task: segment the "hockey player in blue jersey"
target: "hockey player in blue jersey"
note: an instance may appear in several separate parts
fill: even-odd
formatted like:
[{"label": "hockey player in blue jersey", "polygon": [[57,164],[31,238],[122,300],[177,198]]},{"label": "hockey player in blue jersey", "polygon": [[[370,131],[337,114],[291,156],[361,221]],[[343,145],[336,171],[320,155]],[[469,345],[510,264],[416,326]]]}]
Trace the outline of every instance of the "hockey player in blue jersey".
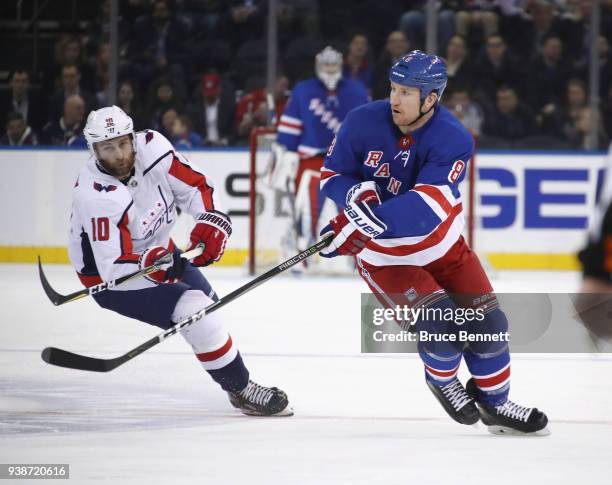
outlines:
[{"label": "hockey player in blue jersey", "polygon": [[[299,228],[298,236],[303,242],[303,246],[310,244],[317,234],[317,226],[322,207],[322,200],[318,195],[321,169],[325,153],[346,115],[350,110],[367,102],[368,96],[364,86],[359,82],[342,78],[342,54],[330,47],[326,47],[316,56],[315,63],[316,76],[296,84],[279,123],[277,141],[273,148],[273,168],[271,174],[271,185],[278,190],[291,193],[294,198],[295,205],[294,215],[297,220],[293,221]],[[296,238],[286,237],[283,248],[287,255],[294,254],[297,248],[289,244]]]},{"label": "hockey player in blue jersey", "polygon": [[[360,274],[381,303],[388,306],[402,305],[443,310],[416,322],[416,329],[435,335],[457,334],[460,329],[476,334],[506,332],[508,324],[479,261],[461,236],[464,219],[459,187],[474,149],[472,137],[456,118],[439,103],[447,81],[446,67],[442,59],[414,50],[391,67],[390,74],[390,99],[372,102],[349,113],[328,152],[321,176],[322,191],[343,209],[320,234],[334,234],[333,242],[321,252],[321,256],[355,255]],[[461,424],[475,424],[480,418],[493,433],[546,434],[547,416],[539,410],[519,405],[508,399],[510,383],[510,356],[507,341],[466,342],[419,342],[419,353],[424,363],[426,383],[449,415]],[[473,320],[463,327],[435,318],[446,310],[454,311],[469,308],[485,316],[483,321]],[[456,376],[463,358],[472,376],[465,389]]]}]

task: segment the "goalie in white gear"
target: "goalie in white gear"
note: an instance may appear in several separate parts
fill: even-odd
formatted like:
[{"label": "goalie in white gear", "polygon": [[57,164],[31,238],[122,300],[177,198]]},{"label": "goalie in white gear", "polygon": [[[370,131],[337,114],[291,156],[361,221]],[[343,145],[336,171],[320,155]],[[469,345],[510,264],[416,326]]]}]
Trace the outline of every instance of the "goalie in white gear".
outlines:
[{"label": "goalie in white gear", "polygon": [[[283,241],[283,251],[286,256],[291,256],[314,241],[320,228],[319,220],[325,221],[327,217],[322,217],[324,197],[319,197],[320,170],[327,150],[346,115],[350,110],[367,102],[368,98],[367,91],[361,83],[342,77],[342,56],[340,52],[328,46],[316,55],[315,62],[316,76],[296,84],[279,123],[277,140],[272,149],[272,160],[270,174],[270,185],[281,192],[289,192],[292,205],[292,222],[287,235]],[[330,205],[329,209],[332,214],[337,210]]]},{"label": "goalie in white gear", "polygon": [[[212,180],[189,163],[161,133],[150,130],[134,133],[132,119],[117,106],[91,111],[84,131],[91,156],[79,175],[73,191],[69,253],[71,261],[82,283],[88,287],[120,277],[152,264],[164,256],[172,255],[171,262],[158,271],[92,296],[101,307],[164,329],[208,306],[219,298],[197,267],[212,264],[222,257],[227,239],[231,234],[231,219],[221,211]],[[232,404],[246,414],[259,415],[292,415],[285,392],[275,388],[264,387],[250,380],[248,371],[235,344],[217,315],[208,315],[180,332],[192,348],[203,369],[228,393]],[[191,249],[203,243],[205,251],[191,262],[182,259],[169,234],[178,216],[178,209],[194,217],[197,222],[190,235]]]}]

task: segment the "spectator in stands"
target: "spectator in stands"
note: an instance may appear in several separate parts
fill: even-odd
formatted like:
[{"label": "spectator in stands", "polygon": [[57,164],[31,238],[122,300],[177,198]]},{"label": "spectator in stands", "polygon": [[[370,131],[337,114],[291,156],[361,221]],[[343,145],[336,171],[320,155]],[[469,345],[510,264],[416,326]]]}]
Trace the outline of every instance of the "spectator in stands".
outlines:
[{"label": "spectator in stands", "polygon": [[491,0],[485,0],[475,1],[465,0],[459,2],[458,10],[455,15],[455,32],[460,35],[465,39],[472,39],[477,36],[486,39],[493,35],[498,33],[498,16],[495,10],[495,1]]},{"label": "spectator in stands", "polygon": [[84,100],[86,113],[97,108],[97,103],[95,97],[88,90],[81,88],[81,74],[79,68],[75,65],[67,65],[62,68],[62,87],[56,91],[51,98],[49,111],[50,115],[50,120],[57,120],[62,114],[64,110],[65,101],[69,96],[78,95]]},{"label": "spectator in stands", "polygon": [[85,148],[87,145],[83,134],[83,130],[85,118],[85,102],[79,94],[74,94],[67,97],[64,103],[63,115],[59,119],[51,121],[45,126],[41,134],[41,141],[46,144]]},{"label": "spectator in stands", "polygon": [[[399,29],[403,31],[412,49],[425,49],[426,1],[422,0],[420,1],[410,2],[412,8],[400,17]],[[438,51],[442,49],[447,45],[450,38],[455,32],[455,9],[457,5],[456,1],[443,0],[435,3],[438,10]]]},{"label": "spectator in stands", "polygon": [[193,124],[187,115],[180,115],[173,121],[172,132],[172,142],[177,149],[189,149],[201,146],[204,139],[200,135],[193,131]]},{"label": "spectator in stands", "polygon": [[174,135],[173,134],[174,123],[178,119],[179,115],[178,111],[174,107],[170,107],[161,111],[160,116],[158,121],[157,119],[157,130],[164,135],[167,139],[172,140]]},{"label": "spectator in stands", "polygon": [[145,120],[142,107],[136,96],[132,82],[126,79],[125,81],[121,82],[118,89],[117,98],[117,105],[126,113],[131,117],[134,123],[134,127],[135,131],[139,131],[145,129],[148,124]]},{"label": "spectator in stands", "polygon": [[22,114],[18,112],[10,112],[6,118],[5,129],[5,133],[0,140],[0,145],[17,146],[34,146],[38,144],[37,137],[31,127],[27,125]]},{"label": "spectator in stands", "polygon": [[409,45],[405,35],[402,31],[398,30],[391,32],[388,36],[385,48],[374,68],[373,77],[372,99],[382,99],[389,96],[389,72],[392,65],[400,59],[403,55],[407,53],[409,49]]},{"label": "spectator in stands", "polygon": [[3,95],[0,107],[0,116],[5,117],[8,113],[17,112],[21,114],[26,124],[30,126],[35,130],[39,130],[46,122],[46,103],[41,102],[39,96],[34,95],[31,90],[30,79],[29,73],[25,70],[17,69],[10,75],[10,91],[6,91],[2,93]]},{"label": "spectator in stands", "polygon": [[519,65],[512,57],[508,51],[506,41],[499,35],[495,34],[487,38],[485,53],[476,65],[476,70],[478,74],[475,86],[480,92],[479,94],[485,98],[481,101],[488,103],[492,103],[496,98],[496,94],[499,87],[503,85],[511,86],[516,93],[520,92],[520,84],[522,76],[522,71]]},{"label": "spectator in stands", "polygon": [[[603,99],[608,91],[608,87],[612,82],[612,57],[610,49],[610,41],[603,35],[598,36],[597,51],[599,59],[599,79],[600,95]],[[583,60],[577,64],[575,71],[575,76],[582,79],[587,80],[589,77],[589,65],[588,58],[586,55]]]},{"label": "spectator in stands", "polygon": [[562,104],[550,104],[545,106],[542,110],[540,117],[541,128],[542,132],[548,135],[560,137],[571,142],[575,145],[581,144],[577,141],[580,137],[578,131],[578,120],[584,108],[587,107],[587,95],[586,84],[580,79],[574,78],[569,80],[567,84],[565,102]]},{"label": "spectator in stands", "polygon": [[194,125],[194,130],[204,138],[204,145],[223,146],[228,144],[232,138],[235,107],[235,94],[229,83],[222,80],[219,74],[214,71],[201,76],[201,88],[193,101],[190,105],[187,112]]},{"label": "spectator in stands", "polygon": [[273,96],[274,108],[271,121],[271,123],[277,126],[288,102],[291,92],[289,88],[290,84],[287,76],[281,73],[277,77],[275,84]]},{"label": "spectator in stands", "polygon": [[[55,47],[55,63],[47,69],[42,90],[52,92],[63,87],[63,68],[66,66],[76,66],[79,72],[79,81],[82,85],[82,88],[87,91],[92,91],[94,77],[92,69],[86,63],[85,55],[83,51],[81,38],[77,36],[68,36],[60,38]],[[63,103],[63,99],[58,111],[61,113]]]},{"label": "spectator in stands", "polygon": [[109,66],[111,54],[111,45],[107,42],[103,42],[98,45],[98,51],[94,61],[95,79],[94,90],[97,106],[108,106],[108,92],[110,80]]},{"label": "spectator in stands", "polygon": [[[607,148],[610,142],[602,124],[601,117],[599,110],[596,110],[595,115],[595,120],[593,120],[591,108],[587,106],[581,109],[576,120],[576,126],[575,137],[569,141],[575,149],[583,149],[602,150]],[[598,126],[597,136],[593,146],[588,138],[590,138],[591,127],[593,122],[596,122]]]},{"label": "spectator in stands", "polygon": [[468,52],[465,40],[461,35],[453,35],[446,46],[446,56],[445,60],[447,65],[448,83],[448,87],[452,89],[455,86],[471,87],[474,85],[475,73],[475,67],[473,62],[468,56]]},{"label": "spectator in stands", "polygon": [[130,56],[133,73],[143,87],[153,79],[162,76],[171,78],[180,97],[184,97],[186,93],[184,69],[182,63],[187,61],[187,43],[189,31],[188,25],[171,10],[168,0],[156,0],[152,2],[150,14],[143,15],[137,18],[134,24],[132,41],[130,45]]},{"label": "spectator in stands", "polygon": [[319,18],[318,13],[319,5],[317,0],[280,0],[278,4],[279,41],[285,45],[298,35],[304,35],[313,38],[319,37]]},{"label": "spectator in stands", "polygon": [[277,76],[272,97],[274,105],[272,108],[269,104],[266,90],[263,79],[255,83],[246,95],[242,96],[237,104],[234,123],[235,129],[239,142],[246,142],[250,133],[253,128],[262,126],[277,125],[283,113],[289,98],[289,83],[288,79],[283,73]]},{"label": "spectator in stands", "polygon": [[[482,108],[475,102],[471,100],[468,89],[464,86],[456,85],[448,94],[449,97],[447,102],[445,103],[447,107],[461,122],[470,132],[473,136],[478,137],[481,133],[481,129],[484,117]],[[445,91],[445,97],[447,94]]]},{"label": "spectator in stands", "polygon": [[362,33],[357,33],[352,36],[348,47],[348,51],[344,59],[343,72],[343,77],[347,79],[352,79],[361,82],[369,92],[372,87],[372,81],[373,69],[371,64],[368,59],[368,39],[366,35]]},{"label": "spectator in stands", "polygon": [[149,122],[154,128],[159,129],[162,116],[167,109],[172,108],[179,112],[182,108],[182,102],[176,95],[174,83],[165,78],[159,78],[153,85],[152,91],[149,96],[149,101],[147,111],[147,115]]},{"label": "spectator in stands", "polygon": [[270,115],[267,103],[266,90],[263,85],[251,90],[239,100],[236,107],[235,120],[234,124],[238,139],[241,143],[247,141],[251,130],[256,127],[267,126]]},{"label": "spectator in stands", "polygon": [[229,0],[230,7],[229,24],[229,38],[232,42],[234,48],[247,42],[255,40],[263,37],[265,21],[264,10],[262,4],[264,0]]},{"label": "spectator in stands", "polygon": [[482,130],[484,135],[492,137],[498,137],[510,141],[514,141],[537,134],[537,127],[534,113],[523,103],[519,99],[515,89],[506,85],[502,85],[497,90],[497,101],[495,109],[485,118],[485,122]]},{"label": "spectator in stands", "polygon": [[529,77],[529,89],[525,90],[526,97],[532,109],[539,111],[546,105],[553,103],[559,104],[564,97],[566,84],[570,74],[570,67],[563,55],[563,46],[560,37],[553,35],[549,35],[543,41],[540,53],[528,67]]},{"label": "spectator in stands", "polygon": [[[107,42],[110,38],[110,20],[111,0],[103,0],[100,4],[99,16],[95,21],[90,23],[89,29],[87,35],[87,41],[86,46],[90,55],[95,55],[99,50],[100,45]],[[126,7],[125,2],[121,2],[122,4],[118,13],[118,52],[120,60],[125,60],[130,39],[130,25],[127,19],[123,16]]]}]

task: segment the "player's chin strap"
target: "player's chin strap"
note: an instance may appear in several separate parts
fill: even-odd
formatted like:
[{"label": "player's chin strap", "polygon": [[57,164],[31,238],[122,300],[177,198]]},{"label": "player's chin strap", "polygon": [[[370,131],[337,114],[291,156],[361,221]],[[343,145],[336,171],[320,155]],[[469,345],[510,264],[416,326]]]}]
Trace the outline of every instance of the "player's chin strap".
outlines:
[{"label": "player's chin strap", "polygon": [[426,115],[434,109],[437,103],[437,102],[432,105],[426,112],[421,112],[424,103],[424,100],[420,102],[419,111],[420,114],[409,124],[412,125],[418,122],[422,117]]}]

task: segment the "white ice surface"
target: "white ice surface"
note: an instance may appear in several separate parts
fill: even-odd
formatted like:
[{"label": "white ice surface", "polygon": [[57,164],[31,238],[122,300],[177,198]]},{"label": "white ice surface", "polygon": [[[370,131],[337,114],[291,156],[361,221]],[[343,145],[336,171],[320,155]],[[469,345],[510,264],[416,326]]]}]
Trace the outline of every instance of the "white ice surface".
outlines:
[{"label": "white ice surface", "polygon": [[[359,279],[277,277],[221,310],[255,380],[286,389],[295,409],[294,418],[248,418],[234,411],[221,391],[202,370],[181,336],[176,336],[108,374],[73,371],[47,365],[39,358],[42,347],[55,346],[81,353],[107,357],[119,355],[156,334],[158,330],[102,310],[89,299],[54,308],[44,295],[34,266],[0,265],[0,463],[70,463],[70,483],[77,484],[328,484],[486,484],[612,484],[612,357],[604,355],[514,355],[512,398],[519,403],[538,406],[549,414],[551,435],[544,438],[494,437],[481,428],[460,426],[449,419],[424,384],[422,366],[415,355],[360,355],[359,294],[367,289]],[[576,273],[499,273],[494,284],[498,291],[572,292],[579,282]],[[206,272],[221,296],[249,280],[241,271],[218,269]],[[49,281],[64,294],[81,287],[68,266],[47,266]]]}]

